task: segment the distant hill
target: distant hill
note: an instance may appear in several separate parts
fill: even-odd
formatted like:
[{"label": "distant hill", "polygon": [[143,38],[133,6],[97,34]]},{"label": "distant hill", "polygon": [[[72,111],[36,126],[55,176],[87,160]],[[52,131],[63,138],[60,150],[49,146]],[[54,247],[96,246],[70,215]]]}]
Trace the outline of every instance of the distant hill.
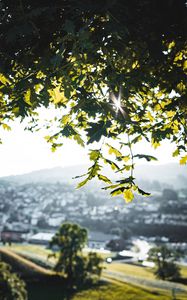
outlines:
[{"label": "distant hill", "polygon": [[0,179],[6,180],[7,181],[24,183],[37,182],[57,182],[72,183],[72,178],[83,174],[87,171],[87,167],[89,166],[83,165],[75,165],[77,166],[62,167],[58,167],[47,169],[37,170],[32,172],[19,175],[17,175],[2,177]]},{"label": "distant hill", "polygon": [[161,183],[166,183],[174,188],[176,188],[187,187],[187,166],[176,164],[178,163],[169,163],[171,164],[155,165],[148,164],[146,165],[138,166],[135,170],[135,177],[142,180],[149,181],[158,181]]},{"label": "distant hill", "polygon": [[[187,166],[183,166],[173,163],[169,163],[171,164],[157,165],[146,164],[144,165],[140,165],[135,168],[135,176],[138,181],[158,181],[161,183],[166,183],[171,186],[178,188],[183,187],[187,187]],[[40,182],[53,182],[75,183],[76,185],[77,180],[71,179],[76,176],[81,175],[87,172],[88,165],[75,165],[77,166],[61,167],[57,167],[49,169],[45,169],[31,172],[25,174],[12,176],[2,177],[0,179],[8,181],[21,183]],[[107,169],[105,169],[104,174],[109,176],[109,177],[113,176],[113,173]],[[81,178],[77,179],[81,182]]]}]

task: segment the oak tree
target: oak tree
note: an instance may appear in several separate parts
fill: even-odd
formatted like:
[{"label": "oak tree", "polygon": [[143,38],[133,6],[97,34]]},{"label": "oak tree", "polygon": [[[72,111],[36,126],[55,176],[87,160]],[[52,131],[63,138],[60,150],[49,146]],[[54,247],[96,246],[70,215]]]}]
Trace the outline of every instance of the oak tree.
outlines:
[{"label": "oak tree", "polygon": [[[32,130],[38,126],[38,108],[55,106],[60,112],[51,123],[46,125],[49,129],[56,125],[46,138],[54,150],[63,144],[63,137],[73,139],[83,147],[86,143],[92,147],[89,154],[92,164],[79,186],[83,186],[89,180],[96,177],[105,182],[113,195],[123,194],[127,201],[132,201],[135,192],[146,195],[136,184],[133,173],[136,160],[143,159],[150,161],[156,159],[145,153],[133,153],[133,146],[140,140],[150,142],[154,147],[158,147],[163,140],[168,139],[177,146],[172,156],[180,156],[180,163],[184,165],[187,161],[187,128],[186,124],[187,114],[187,40],[187,7],[186,0],[130,0],[107,0],[103,1],[81,0],[56,0],[52,1],[20,0],[1,0],[0,6],[0,123],[3,128],[9,130],[8,121],[19,117],[23,119],[29,117],[31,123],[26,127]],[[116,172],[121,173],[122,178],[114,184],[102,172],[103,163],[107,164]],[[99,146],[92,146],[93,142],[98,142]],[[109,148],[106,155],[105,148]]]}]

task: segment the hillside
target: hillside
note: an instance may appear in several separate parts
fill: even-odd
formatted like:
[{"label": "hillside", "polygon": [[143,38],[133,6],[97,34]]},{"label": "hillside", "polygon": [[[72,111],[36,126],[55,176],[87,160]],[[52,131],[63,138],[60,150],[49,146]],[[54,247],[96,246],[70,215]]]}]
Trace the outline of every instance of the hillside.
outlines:
[{"label": "hillside", "polygon": [[[187,170],[186,166],[182,166],[178,164],[173,163],[161,165],[154,165],[150,164],[147,164],[136,166],[135,171],[135,176],[138,181],[158,181],[161,183],[165,183],[176,188],[186,187],[187,181]],[[1,177],[0,179],[8,181],[21,183],[48,182],[52,182],[75,183],[76,186],[77,179],[71,179],[77,176],[83,174],[87,172],[88,165],[75,165],[77,166],[63,167],[57,167],[49,169],[38,170],[33,172],[20,175]],[[110,177],[112,174],[111,170],[105,168],[103,172]]]}]

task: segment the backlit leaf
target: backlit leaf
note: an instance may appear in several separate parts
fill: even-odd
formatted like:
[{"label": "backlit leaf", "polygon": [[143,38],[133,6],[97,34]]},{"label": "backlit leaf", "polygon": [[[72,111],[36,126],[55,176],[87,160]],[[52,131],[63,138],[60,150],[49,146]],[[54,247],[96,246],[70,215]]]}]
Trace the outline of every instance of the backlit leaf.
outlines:
[{"label": "backlit leaf", "polygon": [[111,184],[112,183],[110,179],[107,177],[103,175],[99,174],[98,176],[99,180],[101,180],[105,182],[106,183]]},{"label": "backlit leaf", "polygon": [[128,189],[124,191],[123,194],[124,198],[127,203],[131,202],[134,198],[134,196],[133,192],[129,189]]},{"label": "backlit leaf", "polygon": [[81,182],[77,185],[77,188],[81,188],[82,187],[88,182],[89,178],[87,178]]},{"label": "backlit leaf", "polygon": [[100,151],[98,150],[92,150],[89,152],[89,156],[90,160],[91,160],[95,161],[98,157],[100,155]]},{"label": "backlit leaf", "polygon": [[24,100],[27,104],[32,105],[31,100],[31,91],[29,88],[24,95]]},{"label": "backlit leaf", "polygon": [[2,126],[4,130],[11,131],[11,127],[8,125],[4,123],[3,122]]},{"label": "backlit leaf", "polygon": [[180,155],[180,150],[177,148],[172,154],[173,157],[178,157],[176,156]]},{"label": "backlit leaf", "polygon": [[10,83],[9,79],[7,79],[1,72],[0,74],[0,82],[5,85],[9,84]]},{"label": "backlit leaf", "polygon": [[187,162],[187,155],[186,155],[181,158],[179,163],[182,165],[185,165]]},{"label": "backlit leaf", "polygon": [[109,151],[108,151],[110,155],[113,154],[117,157],[121,157],[122,155],[122,153],[120,151],[108,144],[105,144],[109,147]]},{"label": "backlit leaf", "polygon": [[64,104],[67,103],[67,99],[68,100],[65,96],[64,91],[60,91],[60,86],[55,87],[54,89],[48,90],[50,96],[53,103],[56,104],[60,103]]}]

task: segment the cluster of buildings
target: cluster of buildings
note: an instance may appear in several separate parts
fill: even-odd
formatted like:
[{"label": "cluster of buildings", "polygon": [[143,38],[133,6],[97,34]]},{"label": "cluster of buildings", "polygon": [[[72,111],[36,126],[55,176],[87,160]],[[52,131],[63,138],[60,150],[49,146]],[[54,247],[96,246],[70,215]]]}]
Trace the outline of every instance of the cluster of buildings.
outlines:
[{"label": "cluster of buildings", "polygon": [[[171,226],[187,229],[187,199],[172,199],[167,202],[163,197],[163,193],[161,192],[150,198],[137,198],[130,204],[125,204],[123,198],[112,198],[104,191],[93,185],[85,189],[76,190],[73,186],[62,183],[47,183],[43,182],[25,184],[5,181],[0,181],[0,232],[7,232],[13,230],[17,232],[22,232],[21,239],[25,240],[25,235],[29,238],[39,233],[54,233],[63,222],[70,222],[78,223],[87,228],[92,232],[99,232],[102,234],[107,234],[113,236],[124,236],[124,232],[127,228],[129,236],[147,235],[148,237],[156,235],[154,231],[152,233],[152,228],[156,229]],[[157,230],[156,234],[161,236],[165,235]],[[15,233],[15,236],[20,234]]]}]

